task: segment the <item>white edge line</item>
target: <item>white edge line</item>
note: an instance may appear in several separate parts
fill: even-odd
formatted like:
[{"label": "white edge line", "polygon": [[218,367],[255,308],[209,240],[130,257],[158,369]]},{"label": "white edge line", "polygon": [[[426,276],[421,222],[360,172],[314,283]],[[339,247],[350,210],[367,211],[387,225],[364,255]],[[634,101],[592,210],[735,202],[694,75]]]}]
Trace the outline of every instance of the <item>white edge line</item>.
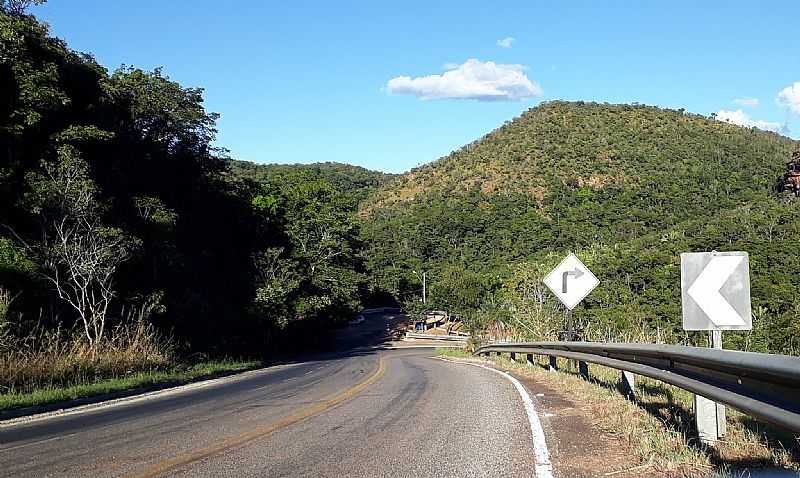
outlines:
[{"label": "white edge line", "polygon": [[67,408],[9,419],[0,421],[0,429],[37,422],[58,417],[63,417],[80,414],[112,407],[129,404],[182,393],[230,382],[241,380],[260,373],[275,371],[300,365],[309,362],[299,362],[297,363],[276,365],[238,373],[231,375],[168,388],[140,394]]},{"label": "white edge line", "polygon": [[524,405],[530,426],[534,451],[535,461],[535,470],[537,478],[553,478],[553,469],[550,458],[543,429],[537,413],[534,406],[533,401],[525,388],[518,380],[508,373],[481,364],[447,359],[439,357],[438,359],[446,362],[460,364],[471,365],[495,372],[505,377],[514,385],[521,397]]}]

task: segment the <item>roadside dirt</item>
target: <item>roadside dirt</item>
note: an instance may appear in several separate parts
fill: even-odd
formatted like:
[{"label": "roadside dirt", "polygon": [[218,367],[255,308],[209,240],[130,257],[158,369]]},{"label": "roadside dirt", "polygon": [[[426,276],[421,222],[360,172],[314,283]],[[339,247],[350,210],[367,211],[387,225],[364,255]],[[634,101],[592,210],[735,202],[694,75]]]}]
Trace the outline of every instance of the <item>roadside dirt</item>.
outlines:
[{"label": "roadside dirt", "polygon": [[630,477],[660,478],[664,476],[646,465],[642,466],[627,441],[606,432],[593,425],[593,418],[598,413],[603,413],[600,406],[580,403],[517,370],[509,369],[490,362],[493,367],[511,374],[524,385],[533,399],[545,432],[555,476],[559,478]]},{"label": "roadside dirt", "polygon": [[572,401],[548,387],[514,371],[506,370],[517,378],[531,394],[544,427],[556,476],[566,478],[577,478],[605,476],[625,476],[654,477],[659,475],[637,467],[639,463],[625,442],[599,430],[590,423],[594,411],[591,406],[583,406]]}]

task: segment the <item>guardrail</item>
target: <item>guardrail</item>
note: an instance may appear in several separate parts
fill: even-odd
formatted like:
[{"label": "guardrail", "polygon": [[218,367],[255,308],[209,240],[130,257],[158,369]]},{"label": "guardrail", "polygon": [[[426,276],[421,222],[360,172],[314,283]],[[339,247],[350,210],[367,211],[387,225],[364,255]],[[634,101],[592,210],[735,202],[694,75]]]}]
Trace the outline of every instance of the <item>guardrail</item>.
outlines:
[{"label": "guardrail", "polygon": [[623,389],[628,393],[633,394],[633,373],[671,384],[711,400],[728,405],[759,419],[795,432],[800,432],[800,357],[671,345],[574,342],[536,342],[532,343],[494,343],[478,348],[474,354],[509,353],[515,358],[516,353],[526,354],[529,362],[533,363],[533,355],[549,356],[551,366],[555,366],[555,356],[579,361],[581,374],[588,378],[588,362],[623,371]]},{"label": "guardrail", "polygon": [[386,313],[395,314],[399,314],[403,312],[400,308],[392,307],[382,307],[380,308],[364,309],[359,313],[364,314]]},{"label": "guardrail", "polygon": [[407,332],[406,335],[407,338],[420,339],[435,340],[450,341],[454,341],[465,342],[469,340],[469,336],[448,335],[426,334]]}]

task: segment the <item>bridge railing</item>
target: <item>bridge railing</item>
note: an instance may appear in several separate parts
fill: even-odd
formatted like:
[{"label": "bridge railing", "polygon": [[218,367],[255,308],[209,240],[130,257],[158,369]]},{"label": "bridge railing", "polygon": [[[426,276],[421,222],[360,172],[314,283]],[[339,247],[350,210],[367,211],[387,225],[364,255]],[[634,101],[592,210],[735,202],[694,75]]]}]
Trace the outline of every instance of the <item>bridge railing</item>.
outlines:
[{"label": "bridge railing", "polygon": [[[529,362],[534,363],[533,355],[550,356],[550,364],[555,368],[557,357],[578,361],[581,374],[588,378],[588,362],[622,371],[623,390],[633,396],[633,374],[649,377],[695,393],[699,397],[728,405],[760,420],[800,433],[800,357],[694,347],[665,345],[579,342],[532,342],[528,343],[491,343],[475,350],[475,355],[504,354],[526,354]],[[700,410],[696,410],[698,419],[698,430],[703,438]],[[724,433],[724,419],[719,425]],[[718,439],[716,435],[708,438],[712,441]],[[698,409],[698,398],[694,403]]]}]

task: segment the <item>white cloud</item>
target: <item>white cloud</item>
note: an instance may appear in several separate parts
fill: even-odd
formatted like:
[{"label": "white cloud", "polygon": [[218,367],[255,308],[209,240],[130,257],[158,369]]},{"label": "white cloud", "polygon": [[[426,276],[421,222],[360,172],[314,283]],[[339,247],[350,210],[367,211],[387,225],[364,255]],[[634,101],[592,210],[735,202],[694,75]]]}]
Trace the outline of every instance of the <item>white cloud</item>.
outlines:
[{"label": "white cloud", "polygon": [[788,86],[779,92],[777,99],[778,103],[786,106],[793,112],[800,114],[800,82],[794,82],[792,85]]},{"label": "white cloud", "polygon": [[518,100],[543,95],[542,89],[537,83],[530,80],[525,73],[523,65],[505,64],[498,64],[492,61],[482,62],[476,59],[469,59],[464,63],[443,73],[413,78],[406,76],[400,76],[390,79],[385,87],[387,91],[394,94],[409,94],[426,100],[435,99],[471,99],[481,101],[501,101]]},{"label": "white cloud", "polygon": [[497,46],[504,48],[511,48],[513,43],[516,40],[512,37],[507,37],[496,41]]},{"label": "white cloud", "polygon": [[743,106],[751,107],[755,107],[759,106],[760,102],[757,98],[748,97],[744,97],[742,98],[738,98],[734,100],[733,99],[733,103]]},{"label": "white cloud", "polygon": [[721,121],[745,127],[755,127],[764,130],[776,132],[780,132],[784,131],[783,125],[779,123],[760,120],[753,120],[745,113],[741,109],[734,111],[729,111],[722,109],[716,113],[716,118]]}]

